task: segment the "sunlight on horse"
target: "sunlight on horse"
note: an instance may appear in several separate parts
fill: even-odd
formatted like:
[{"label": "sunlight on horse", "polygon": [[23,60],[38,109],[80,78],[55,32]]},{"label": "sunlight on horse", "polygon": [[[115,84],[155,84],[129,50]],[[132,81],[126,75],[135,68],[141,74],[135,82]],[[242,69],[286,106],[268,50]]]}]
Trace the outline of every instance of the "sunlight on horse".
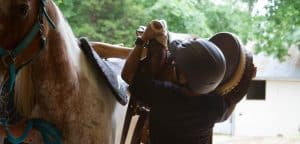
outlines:
[{"label": "sunlight on horse", "polygon": [[[58,8],[52,1],[48,1],[47,8],[47,12],[57,27],[56,29],[51,29],[44,17],[44,28],[42,31],[46,38],[46,45],[39,56],[36,57],[31,64],[27,65],[18,73],[15,86],[15,102],[18,110],[24,118],[42,118],[56,125],[63,132],[63,143],[72,143],[76,144],[85,143],[97,143],[102,144],[119,143],[120,136],[126,108],[118,103],[103,78],[100,78],[94,71],[92,66],[87,59],[78,46],[78,42],[71,29]],[[38,19],[38,11],[40,0],[0,0],[0,45],[7,50],[12,50],[25,36]],[[38,52],[40,45],[40,37],[39,33],[21,54],[17,56],[15,64],[18,66],[34,56]],[[6,69],[0,69],[1,86],[3,85],[3,81],[7,79]]]}]

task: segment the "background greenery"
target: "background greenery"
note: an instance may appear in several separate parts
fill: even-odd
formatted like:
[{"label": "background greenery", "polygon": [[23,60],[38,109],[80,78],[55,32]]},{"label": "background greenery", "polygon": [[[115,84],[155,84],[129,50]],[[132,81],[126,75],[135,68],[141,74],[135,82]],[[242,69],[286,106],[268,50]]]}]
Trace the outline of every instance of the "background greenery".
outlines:
[{"label": "background greenery", "polygon": [[209,37],[218,32],[225,31],[236,33],[240,37],[244,44],[250,41],[255,43],[256,52],[262,52],[276,57],[282,61],[287,55],[287,49],[292,46],[300,47],[300,0],[269,0],[265,13],[258,13],[255,8],[258,0],[224,0],[217,3],[212,0],[83,0],[56,0],[56,2],[61,9],[78,37],[85,36],[93,40],[117,44],[121,43],[129,47],[133,46],[135,35],[135,29],[140,25],[146,25],[151,19],[166,19],[170,31],[186,33],[192,33],[202,37]]}]

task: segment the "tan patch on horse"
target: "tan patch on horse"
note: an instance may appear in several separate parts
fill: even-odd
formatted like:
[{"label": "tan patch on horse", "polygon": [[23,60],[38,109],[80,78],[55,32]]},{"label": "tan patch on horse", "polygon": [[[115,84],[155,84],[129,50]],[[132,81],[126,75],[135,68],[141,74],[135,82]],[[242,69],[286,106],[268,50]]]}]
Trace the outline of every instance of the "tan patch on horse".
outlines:
[{"label": "tan patch on horse", "polygon": [[11,1],[9,0],[0,0],[0,14],[7,15],[9,10],[10,4]]},{"label": "tan patch on horse", "polygon": [[4,28],[3,24],[0,24],[0,31],[4,30]]}]

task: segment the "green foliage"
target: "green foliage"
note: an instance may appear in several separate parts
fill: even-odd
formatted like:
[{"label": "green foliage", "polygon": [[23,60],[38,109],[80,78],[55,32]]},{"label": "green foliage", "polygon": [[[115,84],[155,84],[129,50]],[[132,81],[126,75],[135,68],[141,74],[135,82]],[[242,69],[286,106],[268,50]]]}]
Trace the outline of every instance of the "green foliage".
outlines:
[{"label": "green foliage", "polygon": [[212,35],[214,33],[225,31],[234,33],[240,37],[243,41],[245,43],[250,40],[254,40],[254,36],[252,32],[251,32],[253,28],[254,19],[251,17],[250,12],[241,10],[234,2],[227,2],[226,4],[222,5],[210,5],[209,7],[205,7],[201,8],[204,12],[205,14],[206,19],[207,17],[206,23],[211,31],[213,32],[208,35]]},{"label": "green foliage", "polygon": [[257,52],[265,52],[270,55],[273,55],[281,60],[285,60],[284,59],[287,54],[287,49],[293,46],[298,46],[300,49],[300,0],[270,0],[269,4],[267,7],[268,13],[266,16],[261,18],[261,22],[257,26],[256,32],[257,38]]},{"label": "green foliage", "polygon": [[[296,0],[271,0],[267,8],[268,14],[264,16],[258,16],[252,14],[254,7],[258,0],[226,0],[217,5],[213,0],[120,0],[88,0],[84,1],[80,0],[56,0],[56,2],[61,9],[78,37],[83,36],[89,37],[92,40],[118,44],[121,43],[129,47],[133,46],[133,42],[135,38],[135,29],[140,25],[146,25],[151,19],[166,19],[170,31],[195,34],[201,37],[209,37],[218,32],[226,31],[234,33],[240,37],[244,43],[255,40],[257,52],[266,52],[267,54],[275,56],[282,60],[287,54],[287,48],[293,45],[300,45],[300,7],[300,1]],[[241,4],[248,6],[245,8],[241,8]]]},{"label": "green foliage", "polygon": [[90,0],[86,1],[78,0],[57,0],[56,2],[60,8],[70,24],[77,37],[85,36],[90,38],[90,40],[119,44],[121,43],[131,47],[135,38],[135,29],[140,25],[146,23],[146,19],[149,19],[144,11],[144,7],[142,1],[134,0],[119,1],[103,0]]},{"label": "green foliage", "polygon": [[[169,30],[174,32],[191,33],[196,34],[202,37],[211,37],[214,33],[222,31],[229,31],[241,35],[243,40],[246,41],[248,37],[248,32],[244,31],[250,29],[250,23],[245,23],[239,20],[247,21],[251,21],[249,13],[244,12],[237,8],[232,9],[231,5],[232,3],[225,6],[217,6],[207,0],[206,1],[188,0],[183,1],[181,0],[127,0],[121,1],[99,0],[90,0],[86,1],[76,0],[56,0],[57,3],[68,20],[77,36],[87,36],[93,40],[114,43],[123,43],[127,46],[132,46],[135,36],[135,29],[140,25],[146,25],[151,19],[164,19],[168,22]],[[236,13],[233,18],[233,13]]]}]

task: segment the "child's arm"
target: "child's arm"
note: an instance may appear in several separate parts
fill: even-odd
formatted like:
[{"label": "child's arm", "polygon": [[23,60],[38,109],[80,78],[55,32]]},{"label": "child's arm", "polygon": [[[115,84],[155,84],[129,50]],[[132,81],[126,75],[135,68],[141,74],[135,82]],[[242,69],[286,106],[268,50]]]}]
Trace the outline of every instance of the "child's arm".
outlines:
[{"label": "child's arm", "polygon": [[103,58],[112,58],[112,57],[116,58],[120,58],[125,59],[133,49],[131,48],[121,46],[117,45],[110,44],[101,42],[90,42],[91,45],[95,50],[98,54],[99,55]]},{"label": "child's arm", "polygon": [[[122,77],[126,83],[127,82],[129,85],[131,84],[134,77],[138,68],[139,63],[140,65],[140,60],[145,52],[144,44],[148,42],[149,40],[158,38],[158,37],[162,36],[161,32],[163,27],[163,25],[158,25],[161,24],[161,23],[157,21],[152,21],[147,27],[145,31],[140,35],[142,35],[140,39],[139,40],[144,42],[142,44],[137,42],[134,48],[130,53],[129,56],[128,56],[122,71]],[[148,52],[147,56],[150,56],[150,60],[151,58],[151,57]],[[162,43],[165,44],[166,44],[166,42]],[[160,29],[161,31],[157,30]]]},{"label": "child's arm", "polygon": [[155,79],[159,79],[163,80],[162,74],[164,70],[166,67],[167,61],[168,43],[167,26],[165,21],[161,20],[152,20],[148,25],[144,32],[143,37],[149,40],[148,46],[147,47],[148,51],[147,56],[149,60],[149,67]]}]

